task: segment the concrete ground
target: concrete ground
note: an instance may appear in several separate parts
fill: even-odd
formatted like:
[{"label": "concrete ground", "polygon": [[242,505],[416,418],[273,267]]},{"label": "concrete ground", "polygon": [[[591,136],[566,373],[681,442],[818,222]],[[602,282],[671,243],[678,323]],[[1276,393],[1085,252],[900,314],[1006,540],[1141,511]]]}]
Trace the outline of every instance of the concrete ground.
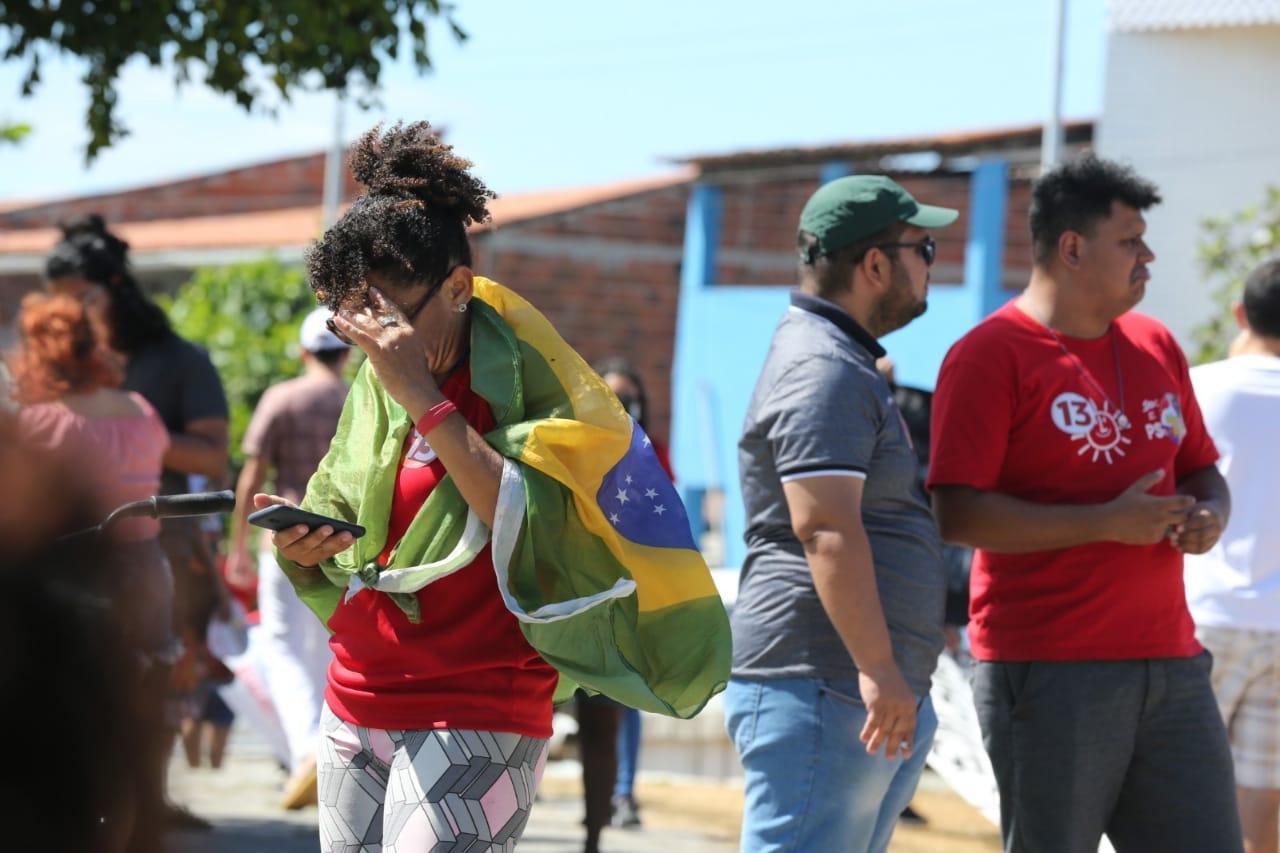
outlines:
[{"label": "concrete ground", "polygon": [[[215,824],[210,832],[178,832],[171,835],[166,853],[315,853],[318,849],[315,807],[296,812],[283,812],[277,805],[283,774],[265,748],[243,732],[235,733],[224,767],[216,772],[206,768],[191,770],[176,755],[171,767],[171,792],[174,800]],[[579,772],[576,762],[558,762],[551,765],[519,849],[524,853],[573,853],[581,849],[583,836],[581,792],[574,775]],[[638,831],[608,830],[603,845],[603,853],[648,853],[659,850],[687,853],[730,853],[737,850],[735,837],[720,826],[702,830],[688,823],[665,821],[655,812],[651,824]]]},{"label": "concrete ground", "polygon": [[[171,791],[174,799],[215,824],[210,832],[178,832],[171,835],[166,853],[315,853],[318,849],[315,808],[289,813],[278,809],[279,789],[284,776],[267,749],[248,732],[236,730],[222,770],[190,769],[176,755],[171,768]],[[637,794],[643,806],[644,828],[637,830],[607,830],[601,845],[605,853],[729,853],[737,850],[737,830],[741,817],[741,786],[735,783],[691,782],[687,778],[657,776],[641,779]],[[914,806],[930,821],[926,827],[900,826],[889,849],[894,853],[983,853],[1000,850],[997,831],[932,776],[925,776]],[[582,848],[582,809],[578,764],[569,760],[550,764],[520,849],[524,853],[576,853]]]}]

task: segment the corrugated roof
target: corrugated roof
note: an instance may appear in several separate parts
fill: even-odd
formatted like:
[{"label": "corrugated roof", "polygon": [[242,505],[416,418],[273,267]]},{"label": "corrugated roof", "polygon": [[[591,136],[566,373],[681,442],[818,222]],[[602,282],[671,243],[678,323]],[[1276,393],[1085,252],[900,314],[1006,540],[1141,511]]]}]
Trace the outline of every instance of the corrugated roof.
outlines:
[{"label": "corrugated roof", "polygon": [[[317,238],[322,230],[322,210],[318,205],[296,208],[229,215],[134,222],[112,223],[111,228],[129,243],[135,257],[150,252],[221,249],[271,249],[302,246]],[[654,177],[598,185],[510,195],[490,202],[491,222],[472,228],[478,232],[689,182],[695,177],[695,170],[685,168]],[[56,243],[60,232],[54,228],[0,231],[0,255],[43,255]]]},{"label": "corrugated roof", "polygon": [[1109,0],[1110,28],[1117,32],[1131,32],[1271,25],[1280,24],[1280,0]]},{"label": "corrugated roof", "polygon": [[693,182],[697,176],[696,170],[688,167],[676,169],[658,176],[609,183],[503,196],[490,202],[491,222],[475,227],[472,231],[484,231],[630,196]]},{"label": "corrugated roof", "polygon": [[132,183],[112,189],[87,194],[55,196],[8,203],[0,201],[0,211],[17,210],[28,210],[36,211],[69,203],[81,203],[108,202],[118,198],[158,192],[171,193],[215,179],[227,180],[244,173],[254,173],[311,161],[322,164],[327,153],[322,150],[264,160],[199,171],[140,183]]},{"label": "corrugated roof", "polygon": [[[1039,146],[1043,125],[1037,124],[1016,127],[952,132],[913,137],[849,141],[818,146],[757,149],[725,154],[699,155],[676,159],[672,162],[692,164],[708,171],[735,168],[817,163],[835,160],[850,161],[873,159],[890,155],[920,152],[936,152],[945,157],[949,157]],[[1092,138],[1093,123],[1090,119],[1066,122],[1066,138],[1069,143],[1087,142]]]},{"label": "corrugated roof", "polygon": [[[323,166],[328,153],[328,149],[319,149],[262,160],[243,162],[214,169],[205,169],[141,183],[130,183],[120,187],[90,194],[48,197],[7,202],[0,200],[0,212],[19,210],[39,215],[42,208],[54,209],[67,204],[87,205],[98,204],[109,204],[118,199],[159,194],[171,196],[189,188],[197,188],[204,184],[229,182],[245,176],[249,177],[293,167]],[[354,196],[345,152],[341,171],[344,181],[348,183],[347,191]],[[321,186],[304,185],[295,189],[314,192],[318,198],[322,191]],[[283,209],[280,205],[271,208],[268,198],[267,205],[256,209]],[[443,137],[447,129],[436,127],[437,135]]]},{"label": "corrugated roof", "polygon": [[0,200],[0,213],[27,208],[41,202],[37,199],[15,198],[16,199]]},{"label": "corrugated roof", "polygon": [[[314,239],[320,232],[322,211],[319,206],[231,215],[134,222],[112,223],[110,227],[129,243],[134,254],[165,250],[229,248],[269,248],[299,244]],[[39,253],[47,252],[57,241],[60,231],[54,227],[0,232],[0,254]]]}]

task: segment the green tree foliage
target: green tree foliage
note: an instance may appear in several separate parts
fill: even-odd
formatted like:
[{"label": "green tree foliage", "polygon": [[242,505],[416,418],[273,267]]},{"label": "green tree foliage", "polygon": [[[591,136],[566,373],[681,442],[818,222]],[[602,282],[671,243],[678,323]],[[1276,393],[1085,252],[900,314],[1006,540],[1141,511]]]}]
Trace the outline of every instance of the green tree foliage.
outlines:
[{"label": "green tree foliage", "polygon": [[1251,271],[1263,261],[1280,255],[1280,186],[1267,187],[1263,203],[1245,209],[1227,217],[1206,219],[1202,224],[1204,235],[1198,247],[1201,269],[1215,286],[1212,295],[1215,306],[1215,314],[1192,332],[1198,346],[1194,360],[1198,364],[1223,358],[1237,329],[1231,307],[1241,298],[1244,282]]},{"label": "green tree foliage", "polygon": [[141,57],[154,66],[171,65],[180,84],[196,76],[212,90],[229,96],[247,110],[267,103],[265,90],[273,89],[286,102],[293,93],[318,88],[349,91],[365,102],[375,93],[384,62],[408,52],[419,72],[431,68],[427,44],[428,24],[442,20],[460,41],[467,36],[453,19],[453,6],[441,0],[344,0],[332,3],[309,0],[0,0],[0,32],[7,36],[3,59],[21,59],[28,65],[21,92],[29,96],[39,84],[42,59],[63,52],[88,61],[83,80],[89,92],[87,161],[128,133],[117,117],[117,83],[121,70],[132,58]]},{"label": "green tree foliage", "polygon": [[32,128],[29,124],[14,124],[0,123],[0,144],[16,144],[27,135],[31,132]]},{"label": "green tree foliage", "polygon": [[255,406],[268,386],[300,374],[301,368],[298,338],[302,318],[317,305],[300,268],[285,265],[271,258],[256,262],[199,269],[171,300],[162,300],[177,334],[207,348],[223,383],[231,410],[231,449],[233,462],[238,468],[242,461],[240,444]]}]

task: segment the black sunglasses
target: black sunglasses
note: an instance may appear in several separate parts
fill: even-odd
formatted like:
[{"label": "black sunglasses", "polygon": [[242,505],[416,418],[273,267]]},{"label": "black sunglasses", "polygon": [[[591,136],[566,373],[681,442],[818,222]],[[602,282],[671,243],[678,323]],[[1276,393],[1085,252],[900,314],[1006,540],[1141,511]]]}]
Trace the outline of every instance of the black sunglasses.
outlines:
[{"label": "black sunglasses", "polygon": [[[411,309],[405,313],[407,321],[412,324],[430,300],[443,286],[444,282],[442,281],[429,289],[422,299]],[[350,347],[355,343],[340,331],[336,325],[335,318],[331,316],[326,321],[326,328],[342,342]]]},{"label": "black sunglasses", "polygon": [[893,242],[876,244],[869,248],[915,248],[928,266],[932,265],[936,257],[937,244],[931,236],[927,236],[919,241],[913,242]]}]

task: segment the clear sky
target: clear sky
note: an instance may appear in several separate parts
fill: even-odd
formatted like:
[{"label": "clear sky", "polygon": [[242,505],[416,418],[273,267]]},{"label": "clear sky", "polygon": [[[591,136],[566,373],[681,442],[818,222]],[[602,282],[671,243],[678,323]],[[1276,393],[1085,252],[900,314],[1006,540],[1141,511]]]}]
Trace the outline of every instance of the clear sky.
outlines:
[{"label": "clear sky", "polygon": [[[459,151],[477,162],[479,174],[500,193],[604,182],[661,172],[669,158],[763,147],[816,144],[1040,122],[1048,110],[1053,0],[673,0],[456,0],[457,19],[472,37],[459,45],[441,27],[431,38],[436,71],[420,77],[402,63],[387,67],[381,110],[344,112],[348,139],[380,119],[427,119],[444,128]],[[274,117],[250,114],[194,84],[175,91],[171,74],[140,62],[127,67],[120,86],[120,116],[133,134],[83,168],[85,94],[79,80],[81,65],[61,59],[45,66],[44,83],[33,98],[19,98],[20,63],[0,64],[0,121],[31,123],[36,129],[21,145],[0,147],[0,200],[59,197],[116,189],[321,149],[333,136],[335,108],[330,94],[301,95]],[[1068,117],[1095,117],[1101,110],[1106,28],[1105,0],[1069,0],[1063,110]]]}]

